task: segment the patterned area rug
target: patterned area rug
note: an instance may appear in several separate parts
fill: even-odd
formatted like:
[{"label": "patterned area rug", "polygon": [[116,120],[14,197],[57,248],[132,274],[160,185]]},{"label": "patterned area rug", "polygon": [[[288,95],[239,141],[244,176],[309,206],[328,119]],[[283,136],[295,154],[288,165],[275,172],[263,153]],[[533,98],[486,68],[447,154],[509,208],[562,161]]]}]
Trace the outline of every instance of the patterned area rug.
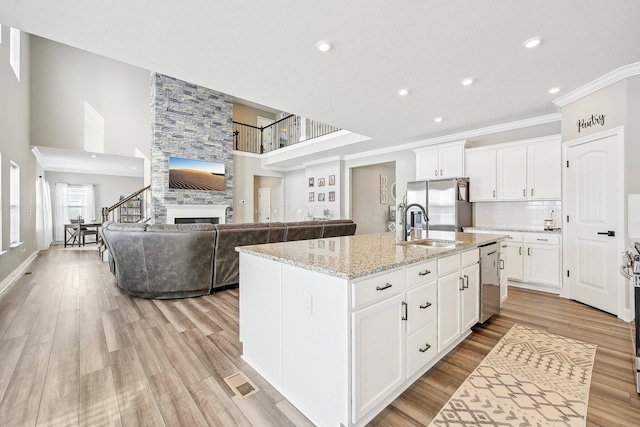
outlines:
[{"label": "patterned area rug", "polygon": [[436,416],[429,426],[516,426],[520,427],[533,426],[585,426],[590,384],[596,349],[596,345],[590,344],[518,325],[514,325],[459,388]]}]

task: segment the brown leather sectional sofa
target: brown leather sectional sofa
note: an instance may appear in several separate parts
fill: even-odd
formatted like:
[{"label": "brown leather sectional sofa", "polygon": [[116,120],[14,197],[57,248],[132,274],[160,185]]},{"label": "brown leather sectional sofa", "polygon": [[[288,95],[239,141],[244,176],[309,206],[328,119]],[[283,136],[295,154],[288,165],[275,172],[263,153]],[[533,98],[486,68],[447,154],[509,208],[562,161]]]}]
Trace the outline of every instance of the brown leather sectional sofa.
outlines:
[{"label": "brown leather sectional sofa", "polygon": [[118,287],[128,294],[139,297],[165,299],[190,297],[204,295],[236,285],[239,281],[239,255],[234,249],[239,246],[353,235],[357,225],[350,220],[231,224],[165,224],[161,225],[131,224],[107,222],[103,225],[102,234],[113,262],[112,269],[115,273]]}]

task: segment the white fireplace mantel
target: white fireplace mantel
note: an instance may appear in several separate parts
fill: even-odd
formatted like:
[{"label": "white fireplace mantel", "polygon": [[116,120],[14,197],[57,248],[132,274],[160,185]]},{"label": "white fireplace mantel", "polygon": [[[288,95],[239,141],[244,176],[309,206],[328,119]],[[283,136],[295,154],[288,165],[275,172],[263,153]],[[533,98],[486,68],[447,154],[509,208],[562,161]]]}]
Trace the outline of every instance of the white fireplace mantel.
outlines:
[{"label": "white fireplace mantel", "polygon": [[175,224],[175,218],[190,218],[213,217],[219,217],[219,224],[225,224],[226,210],[230,205],[165,205],[167,218],[166,221],[167,224]]}]

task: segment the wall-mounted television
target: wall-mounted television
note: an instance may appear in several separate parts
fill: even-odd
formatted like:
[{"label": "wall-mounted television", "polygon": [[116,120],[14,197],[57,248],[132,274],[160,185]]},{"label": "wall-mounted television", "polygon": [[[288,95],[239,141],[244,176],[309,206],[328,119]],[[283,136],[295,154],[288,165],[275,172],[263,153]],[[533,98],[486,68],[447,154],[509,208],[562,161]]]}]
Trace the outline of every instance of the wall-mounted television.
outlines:
[{"label": "wall-mounted television", "polygon": [[195,190],[212,191],[225,191],[225,164],[219,163],[175,157],[169,157],[169,189]]}]

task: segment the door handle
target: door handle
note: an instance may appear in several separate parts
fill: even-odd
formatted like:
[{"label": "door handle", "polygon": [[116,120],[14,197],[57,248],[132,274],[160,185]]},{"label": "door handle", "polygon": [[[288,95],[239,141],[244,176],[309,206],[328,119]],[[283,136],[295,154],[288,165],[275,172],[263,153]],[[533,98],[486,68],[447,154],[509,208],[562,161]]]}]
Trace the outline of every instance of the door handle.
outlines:
[{"label": "door handle", "polygon": [[[462,276],[464,277],[463,285],[463,286],[466,290],[469,286],[469,277],[466,275]],[[465,283],[466,281],[466,284],[464,284]]]},{"label": "door handle", "polygon": [[615,231],[609,231],[605,232],[599,232],[596,234],[601,235],[606,235],[610,237],[615,237]]},{"label": "door handle", "polygon": [[431,306],[432,304],[429,302],[427,302],[423,305],[419,305],[420,309],[425,309]]},{"label": "door handle", "polygon": [[530,248],[528,248],[527,251],[527,255],[531,256],[530,255]]},{"label": "door handle", "polygon": [[427,270],[423,271],[425,272],[419,272],[418,274],[419,276],[423,276],[427,275],[431,273],[431,271]]},{"label": "door handle", "polygon": [[459,278],[460,283],[460,287],[459,289],[460,291],[464,291],[464,278],[462,277]]},{"label": "door handle", "polygon": [[441,169],[440,171],[440,175],[442,178],[443,174],[443,169]]},{"label": "door handle", "polygon": [[522,255],[522,248],[520,245],[519,250],[519,255]]},{"label": "door handle", "polygon": [[419,351],[423,353],[430,349],[431,347],[431,345],[427,343],[424,348],[420,348]]},{"label": "door handle", "polygon": [[438,170],[436,169],[434,173],[435,176],[438,176]]},{"label": "door handle", "polygon": [[526,189],[523,189],[523,197],[526,197]]},{"label": "door handle", "polygon": [[405,301],[401,301],[403,302],[401,303],[404,309],[404,316],[400,319],[404,321],[408,320],[408,305]]},{"label": "door handle", "polygon": [[385,284],[385,285],[381,287],[382,286],[376,286],[376,290],[379,291],[385,290],[392,287],[392,284],[388,283]]},{"label": "door handle", "polygon": [[534,196],[534,190],[532,187],[531,192],[531,196]]},{"label": "door handle", "polygon": [[493,198],[496,198],[496,192],[497,191],[493,190]]}]

